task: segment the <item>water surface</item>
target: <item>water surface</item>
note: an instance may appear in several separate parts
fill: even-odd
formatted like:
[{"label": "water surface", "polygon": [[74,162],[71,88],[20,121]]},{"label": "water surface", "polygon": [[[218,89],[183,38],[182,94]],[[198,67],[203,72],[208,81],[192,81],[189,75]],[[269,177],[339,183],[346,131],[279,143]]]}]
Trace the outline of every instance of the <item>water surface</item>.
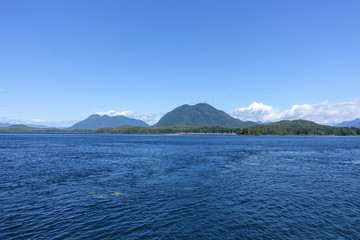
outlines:
[{"label": "water surface", "polygon": [[360,138],[351,137],[248,137],[213,135],[116,135],[76,134],[0,134],[0,239],[360,239]]}]

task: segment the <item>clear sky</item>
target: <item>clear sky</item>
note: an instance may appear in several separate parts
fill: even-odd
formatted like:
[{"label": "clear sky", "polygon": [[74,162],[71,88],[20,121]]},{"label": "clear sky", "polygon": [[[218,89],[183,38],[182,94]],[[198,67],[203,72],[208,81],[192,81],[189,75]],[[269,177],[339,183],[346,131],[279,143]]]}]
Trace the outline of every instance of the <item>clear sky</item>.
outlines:
[{"label": "clear sky", "polygon": [[1,0],[0,5],[0,122],[18,119],[42,123],[81,120],[96,112],[119,111],[130,111],[132,115],[151,121],[152,117],[156,118],[182,104],[206,102],[243,120],[241,113],[262,113],[259,120],[270,120],[263,116],[266,111],[281,112],[282,116],[298,105],[316,108],[323,105],[341,108],[343,103],[350,104],[353,113],[349,118],[360,116],[360,0],[296,0],[292,1],[222,0],[167,0],[89,1],[65,0],[39,1]]}]

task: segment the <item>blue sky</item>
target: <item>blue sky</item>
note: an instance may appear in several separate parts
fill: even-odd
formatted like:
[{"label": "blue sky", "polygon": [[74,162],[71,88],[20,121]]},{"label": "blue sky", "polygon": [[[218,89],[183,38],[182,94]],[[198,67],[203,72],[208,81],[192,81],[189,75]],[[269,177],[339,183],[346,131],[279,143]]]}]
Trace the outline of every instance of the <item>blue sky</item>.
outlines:
[{"label": "blue sky", "polygon": [[[320,105],[327,109],[328,118],[333,116],[328,112],[336,111],[333,119],[316,121],[329,123],[359,117],[360,111],[360,1],[333,1],[329,0],[305,1],[226,1],[148,0],[110,1],[36,1],[0,1],[0,121],[23,120],[29,122],[64,124],[68,121],[81,120],[93,113],[112,110],[112,114],[126,111],[127,115],[144,119],[151,123],[168,111],[182,104],[192,104],[206,102],[241,119],[252,119],[269,120],[289,116],[285,114],[295,106],[299,106],[306,110],[309,104],[314,112]],[[279,114],[274,118],[263,118],[268,113]]]}]

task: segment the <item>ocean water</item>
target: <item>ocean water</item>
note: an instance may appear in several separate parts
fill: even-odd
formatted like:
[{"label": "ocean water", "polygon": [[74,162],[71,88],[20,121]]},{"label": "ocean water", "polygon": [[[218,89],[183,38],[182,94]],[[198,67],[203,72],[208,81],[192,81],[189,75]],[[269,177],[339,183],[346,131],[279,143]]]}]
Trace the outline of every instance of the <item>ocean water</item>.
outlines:
[{"label": "ocean water", "polygon": [[249,137],[214,135],[111,135],[79,134],[0,134],[0,239],[360,239],[360,137]]}]

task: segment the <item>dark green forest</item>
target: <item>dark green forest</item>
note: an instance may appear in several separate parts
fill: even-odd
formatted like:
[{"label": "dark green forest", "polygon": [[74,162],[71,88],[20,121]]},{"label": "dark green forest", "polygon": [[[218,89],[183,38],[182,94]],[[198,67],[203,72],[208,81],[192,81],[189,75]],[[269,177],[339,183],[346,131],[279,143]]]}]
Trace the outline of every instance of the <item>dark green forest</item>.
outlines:
[{"label": "dark green forest", "polygon": [[146,127],[124,126],[114,128],[106,128],[100,129],[95,132],[100,133],[111,133],[134,134],[166,134],[189,133],[198,133],[209,134],[213,133],[228,134],[232,134],[239,133],[240,128],[235,128],[215,126],[180,126],[158,127],[150,127],[144,128]]},{"label": "dark green forest", "polygon": [[236,128],[247,127],[257,125],[257,123],[249,121],[245,122],[235,118],[220,110],[219,110],[208,104],[201,103],[192,106],[190,105],[184,105],[180,106],[169,112],[164,115],[155,126],[159,127],[178,126],[220,126],[232,128]]},{"label": "dark green forest", "polygon": [[341,136],[350,135],[360,135],[360,128],[338,127],[334,127],[325,125],[321,125],[310,121],[302,120],[296,120],[290,121],[284,120],[286,121],[282,121],[270,124],[253,126],[251,127],[241,129],[239,133],[241,135],[337,135]]},{"label": "dark green forest", "polygon": [[360,135],[360,128],[348,127],[334,127],[325,125],[321,125],[310,121],[300,120],[286,121],[288,120],[269,124],[265,124],[242,128],[218,126],[167,126],[161,127],[153,126],[149,127],[127,126],[122,126],[114,128],[103,128],[95,130],[89,129],[79,129],[71,130],[52,128],[35,128],[24,125],[14,125],[7,127],[0,128],[0,132],[39,133],[90,133],[113,134],[191,134],[235,134],[248,136],[249,135],[255,136],[258,135],[331,135],[344,136],[351,135],[356,136]]}]

